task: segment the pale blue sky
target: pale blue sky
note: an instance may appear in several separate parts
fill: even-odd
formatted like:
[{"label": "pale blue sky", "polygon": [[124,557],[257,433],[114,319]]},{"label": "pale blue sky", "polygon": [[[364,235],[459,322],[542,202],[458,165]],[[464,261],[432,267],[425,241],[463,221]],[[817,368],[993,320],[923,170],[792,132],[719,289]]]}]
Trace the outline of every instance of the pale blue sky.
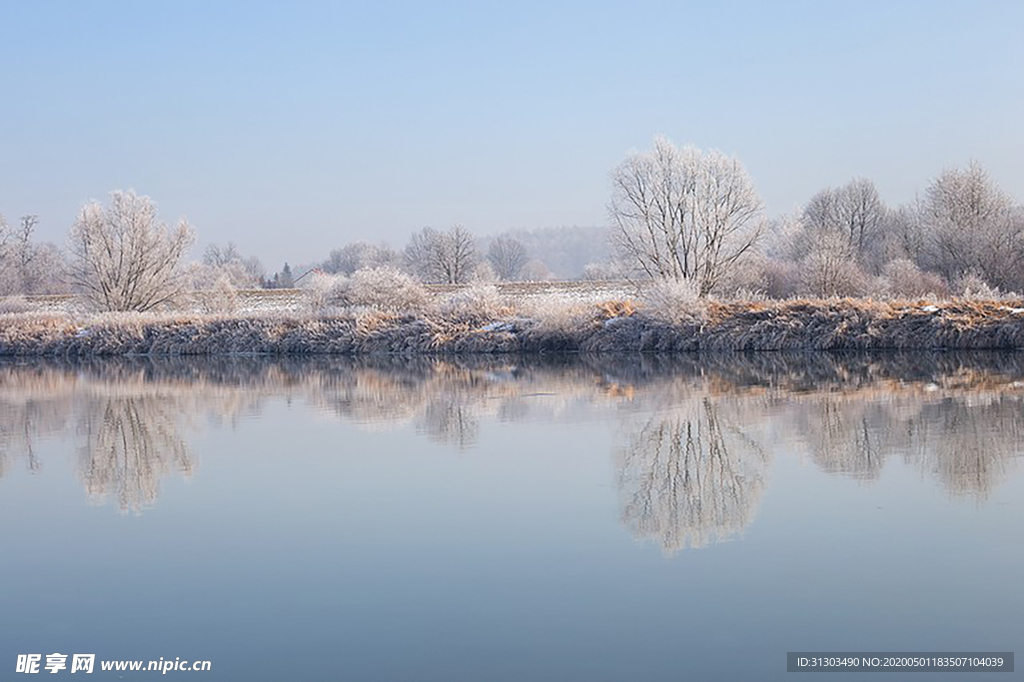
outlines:
[{"label": "pale blue sky", "polygon": [[604,223],[609,171],[629,150],[647,147],[655,134],[736,154],[746,163],[771,213],[791,210],[820,188],[860,175],[874,179],[887,202],[906,202],[943,168],[979,160],[1008,192],[1024,200],[1024,1],[788,2],[455,3],[59,2],[5,0],[0,11],[0,210],[9,220],[29,211],[41,214],[41,237],[62,242],[79,204],[116,188],[132,188],[156,198],[166,219],[187,215],[199,232],[199,245],[231,239],[272,266],[320,258],[347,240],[384,238],[400,245],[415,228],[460,222],[480,234],[515,228]]}]

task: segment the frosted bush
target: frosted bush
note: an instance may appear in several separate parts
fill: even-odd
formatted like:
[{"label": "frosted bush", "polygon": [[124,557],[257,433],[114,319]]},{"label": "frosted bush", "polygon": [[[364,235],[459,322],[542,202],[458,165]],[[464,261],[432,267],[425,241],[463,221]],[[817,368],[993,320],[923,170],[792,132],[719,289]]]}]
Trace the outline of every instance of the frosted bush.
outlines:
[{"label": "frosted bush", "polygon": [[725,299],[736,302],[755,303],[763,303],[769,301],[770,297],[763,291],[754,289],[741,288],[734,291]]},{"label": "frosted bush", "polygon": [[491,319],[501,314],[505,309],[501,295],[497,287],[492,284],[476,283],[446,296],[438,305],[439,312],[447,317],[458,319]]},{"label": "frosted bush", "polygon": [[473,271],[472,280],[474,282],[485,282],[483,283],[495,282],[499,279],[493,267],[489,261],[485,260],[477,264]]},{"label": "frosted bush", "polygon": [[817,236],[811,246],[809,253],[799,263],[803,294],[820,297],[833,297],[860,296],[868,292],[872,284],[871,280],[858,264],[851,246],[842,234],[827,232]]},{"label": "frosted bush", "polygon": [[887,263],[878,282],[877,293],[882,296],[919,298],[931,295],[940,296],[947,294],[948,290],[941,277],[935,274],[922,271],[915,263],[905,258],[897,258]]},{"label": "frosted bush", "polygon": [[227,314],[237,312],[239,305],[239,298],[237,288],[226,274],[220,276],[210,288],[193,292],[193,300],[200,311],[206,313]]},{"label": "frosted bush", "polygon": [[348,303],[349,292],[351,284],[349,278],[342,274],[330,274],[318,271],[309,275],[306,279],[306,288],[308,292],[310,309],[314,312],[319,312],[329,308],[343,306]]},{"label": "frosted bush", "polygon": [[732,267],[725,270],[716,282],[710,293],[719,298],[727,298],[731,300],[740,300],[744,295],[748,295],[752,292],[761,292],[767,290],[767,271],[771,264],[769,258],[759,253],[752,253]]},{"label": "frosted bush", "polygon": [[352,276],[348,289],[347,303],[356,306],[365,306],[389,311],[404,312],[415,310],[423,307],[427,300],[426,290],[413,277],[390,266],[357,270]]},{"label": "frosted bush", "polygon": [[643,290],[641,300],[646,310],[657,316],[674,319],[687,312],[693,311],[700,306],[699,286],[695,280],[691,279],[678,280],[672,279],[665,279],[657,281]]},{"label": "frosted bush", "polygon": [[240,308],[240,300],[238,289],[252,285],[251,279],[239,262],[233,262],[222,265],[197,264],[192,266],[187,273],[190,279],[188,296],[183,297],[185,308],[204,313],[234,313]]},{"label": "frosted bush", "polygon": [[576,328],[586,320],[592,318],[594,313],[594,306],[593,302],[568,297],[557,294],[546,294],[526,297],[515,301],[513,308],[517,315],[535,320],[540,324],[541,328],[563,330],[567,331]]},{"label": "frosted bush", "polygon": [[975,273],[968,273],[960,278],[953,287],[960,297],[969,299],[986,300],[995,300],[1000,298],[1001,294],[998,288],[992,287],[981,277]]}]

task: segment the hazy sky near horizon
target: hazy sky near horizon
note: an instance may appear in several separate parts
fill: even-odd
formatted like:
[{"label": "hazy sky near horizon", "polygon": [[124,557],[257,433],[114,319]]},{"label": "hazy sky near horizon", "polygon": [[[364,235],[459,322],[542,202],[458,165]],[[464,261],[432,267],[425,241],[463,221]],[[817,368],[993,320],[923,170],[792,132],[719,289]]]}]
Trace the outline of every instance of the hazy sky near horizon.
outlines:
[{"label": "hazy sky near horizon", "polygon": [[911,200],[941,169],[978,160],[1017,201],[1024,201],[1024,3],[1019,0],[868,2],[359,2],[4,2],[0,54],[0,151],[0,210],[11,222],[24,213],[40,214],[40,237],[62,243],[79,205],[121,187],[153,196],[168,222],[186,215],[198,231],[198,246],[231,240],[272,267],[323,258],[329,249],[359,238],[401,245],[416,228],[460,223],[482,235],[506,229],[604,224],[610,171],[629,151],[648,147],[655,134],[736,155],[746,164],[771,214],[794,209],[818,190],[860,176],[870,177],[890,204]]}]

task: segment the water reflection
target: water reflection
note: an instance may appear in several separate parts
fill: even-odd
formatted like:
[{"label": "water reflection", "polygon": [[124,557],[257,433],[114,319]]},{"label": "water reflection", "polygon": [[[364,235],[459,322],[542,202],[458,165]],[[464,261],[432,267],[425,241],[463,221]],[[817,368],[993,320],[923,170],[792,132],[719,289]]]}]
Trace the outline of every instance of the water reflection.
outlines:
[{"label": "water reflection", "polygon": [[114,499],[120,511],[138,511],[156,502],[164,477],[193,474],[200,462],[188,436],[203,423],[235,424],[244,416],[258,415],[269,400],[283,398],[368,428],[410,427],[431,440],[461,449],[487,444],[486,422],[609,420],[620,425],[620,442],[612,448],[623,523],[637,538],[657,542],[669,553],[733,537],[751,523],[767,482],[772,459],[785,452],[809,459],[824,471],[871,482],[893,457],[916,468],[954,494],[985,499],[1020,457],[1024,419],[1024,361],[1018,354],[916,354],[912,355],[740,354],[669,357],[441,358],[370,358],[127,360],[84,363],[41,362],[0,364],[0,477],[18,465],[36,473],[47,466],[39,457],[38,439],[70,432],[76,440],[78,476],[91,500]]},{"label": "water reflection", "polygon": [[78,473],[91,500],[101,502],[113,494],[121,511],[139,510],[155,502],[159,494],[159,479],[175,471],[189,477],[194,469],[194,455],[180,432],[177,420],[180,408],[179,401],[166,396],[98,396],[79,417],[78,430],[84,442],[79,450]]},{"label": "water reflection", "polygon": [[740,531],[749,523],[765,485],[768,457],[764,450],[741,429],[742,420],[721,401],[702,396],[687,401],[665,414],[649,417],[630,438],[629,445],[621,451],[617,464],[623,521],[638,538],[650,538],[660,543],[666,552],[671,553],[686,547],[701,547],[711,542],[723,540]]}]

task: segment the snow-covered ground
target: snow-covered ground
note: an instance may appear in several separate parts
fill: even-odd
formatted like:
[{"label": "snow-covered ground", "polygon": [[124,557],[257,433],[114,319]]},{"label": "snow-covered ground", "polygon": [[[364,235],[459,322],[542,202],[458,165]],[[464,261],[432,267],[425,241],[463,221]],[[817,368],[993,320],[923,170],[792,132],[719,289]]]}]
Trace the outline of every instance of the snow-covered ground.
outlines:
[{"label": "snow-covered ground", "polygon": [[[573,304],[585,304],[635,298],[637,293],[627,282],[572,282],[512,282],[495,284],[500,296],[510,302],[525,303],[563,304],[570,308]],[[237,291],[237,306],[233,312],[237,314],[295,313],[308,311],[308,291],[304,289],[255,289]],[[26,301],[33,312],[61,312],[74,314],[86,312],[83,302],[80,298],[68,295],[28,297]],[[432,298],[440,300],[467,287],[458,285],[427,285],[427,292]],[[192,312],[201,312],[198,302]]]}]

